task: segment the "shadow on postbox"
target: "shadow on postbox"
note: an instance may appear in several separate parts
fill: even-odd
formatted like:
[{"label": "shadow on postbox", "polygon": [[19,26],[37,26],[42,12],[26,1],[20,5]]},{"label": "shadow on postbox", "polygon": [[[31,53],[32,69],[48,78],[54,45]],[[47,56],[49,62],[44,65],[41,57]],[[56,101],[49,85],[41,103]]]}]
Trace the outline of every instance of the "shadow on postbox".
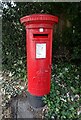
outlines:
[{"label": "shadow on postbox", "polygon": [[46,14],[33,14],[28,16],[22,17],[20,20],[22,24],[23,22],[26,28],[26,42],[27,50],[26,48],[27,54],[27,64],[28,86],[28,92],[32,95],[38,96],[42,96],[48,94],[49,94],[50,90],[50,84],[51,74],[52,58],[52,43],[53,29],[53,25],[58,22],[58,17],[52,15]]}]

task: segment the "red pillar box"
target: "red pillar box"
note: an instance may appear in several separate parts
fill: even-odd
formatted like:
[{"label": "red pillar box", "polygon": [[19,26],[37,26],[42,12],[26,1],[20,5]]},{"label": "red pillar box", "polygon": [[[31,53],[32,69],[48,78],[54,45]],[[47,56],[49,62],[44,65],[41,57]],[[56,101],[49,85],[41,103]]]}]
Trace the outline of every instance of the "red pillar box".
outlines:
[{"label": "red pillar box", "polygon": [[38,96],[42,96],[48,94],[50,91],[50,82],[51,76],[52,56],[52,39],[53,29],[53,25],[58,22],[58,17],[52,15],[46,14],[34,14],[32,15],[26,16],[20,19],[21,23],[25,23],[24,24],[26,28],[26,39],[27,55],[27,65],[28,81],[28,92],[32,95]]}]

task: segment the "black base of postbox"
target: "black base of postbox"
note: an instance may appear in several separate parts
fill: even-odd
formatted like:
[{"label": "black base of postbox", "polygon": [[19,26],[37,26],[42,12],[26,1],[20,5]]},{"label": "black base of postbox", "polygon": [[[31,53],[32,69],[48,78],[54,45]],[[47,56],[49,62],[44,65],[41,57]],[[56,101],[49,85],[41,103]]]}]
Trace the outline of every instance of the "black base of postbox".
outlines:
[{"label": "black base of postbox", "polygon": [[34,108],[40,108],[45,106],[45,104],[42,99],[43,96],[37,96],[31,95],[28,91],[28,94],[27,95],[29,104]]}]

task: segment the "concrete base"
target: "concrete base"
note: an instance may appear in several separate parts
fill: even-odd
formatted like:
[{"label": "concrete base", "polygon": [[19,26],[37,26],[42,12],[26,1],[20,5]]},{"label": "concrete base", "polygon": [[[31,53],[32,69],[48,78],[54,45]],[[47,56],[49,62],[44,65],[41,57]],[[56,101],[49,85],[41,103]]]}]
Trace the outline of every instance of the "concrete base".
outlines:
[{"label": "concrete base", "polygon": [[33,118],[33,113],[32,115],[31,111],[27,110],[29,109],[29,105],[27,99],[27,98],[22,99],[24,100],[19,99],[15,99],[12,103],[11,107],[12,109],[12,118],[17,118],[15,119],[22,118]]},{"label": "concrete base", "polygon": [[[31,107],[31,105],[29,104],[29,102],[28,102],[28,97],[26,98],[23,97],[23,98],[14,98],[14,100],[13,99],[11,103],[12,118],[15,118],[16,120],[19,120],[20,117],[22,119],[22,118],[33,118],[34,119],[34,118],[42,118],[43,117],[43,109],[44,109],[44,107],[39,109],[33,109],[33,107]],[[37,105],[35,104],[35,107],[37,107],[40,106],[38,104]],[[41,105],[40,105],[41,106]]]}]

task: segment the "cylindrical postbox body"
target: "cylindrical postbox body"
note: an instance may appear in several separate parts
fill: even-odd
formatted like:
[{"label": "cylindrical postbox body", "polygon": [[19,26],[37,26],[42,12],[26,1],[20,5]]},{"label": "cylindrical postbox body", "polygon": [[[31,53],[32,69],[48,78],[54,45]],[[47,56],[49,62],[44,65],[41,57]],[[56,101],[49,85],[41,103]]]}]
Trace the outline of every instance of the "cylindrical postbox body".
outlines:
[{"label": "cylindrical postbox body", "polygon": [[28,92],[33,95],[40,96],[42,96],[49,93],[50,91],[50,82],[51,76],[52,56],[52,40],[53,28],[53,24],[58,22],[58,17],[47,14],[34,14],[32,15],[26,16],[20,19],[21,23],[24,23],[26,27],[26,39],[27,55],[27,67],[28,83]]}]

